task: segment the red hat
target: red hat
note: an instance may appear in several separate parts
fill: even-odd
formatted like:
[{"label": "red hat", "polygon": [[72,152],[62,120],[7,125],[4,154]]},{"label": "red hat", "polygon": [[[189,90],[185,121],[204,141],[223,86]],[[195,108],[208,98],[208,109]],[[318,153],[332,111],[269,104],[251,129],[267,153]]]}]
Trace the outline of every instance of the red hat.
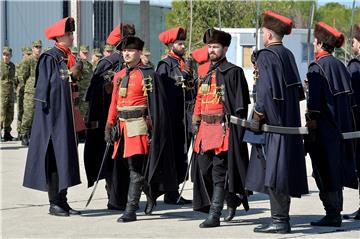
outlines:
[{"label": "red hat", "polygon": [[192,50],[192,54],[191,54],[194,60],[200,64],[207,62],[209,58],[208,51],[208,47],[209,46],[205,45],[204,46],[193,51]]},{"label": "red hat", "polygon": [[320,22],[315,25],[314,35],[316,39],[317,38],[318,41],[335,48],[340,48],[343,44],[345,39],[343,33],[342,33],[338,31],[334,28],[328,25],[323,22]]},{"label": "red hat", "polygon": [[352,31],[353,38],[358,39],[356,40],[360,41],[360,24],[355,24],[353,27],[353,33]]},{"label": "red hat", "polygon": [[121,38],[127,36],[131,35],[135,35],[135,26],[132,24],[124,24],[120,23],[122,24],[117,25],[109,35],[106,41],[106,43],[114,46],[118,44],[120,42]]},{"label": "red hat", "polygon": [[176,27],[178,28],[173,28],[166,31],[160,33],[159,36],[159,40],[165,44],[169,44],[174,42],[177,40],[185,40],[186,38],[186,31],[185,29],[181,27]]},{"label": "red hat", "polygon": [[263,18],[262,27],[264,27],[273,31],[279,35],[282,36],[290,34],[293,26],[293,22],[291,19],[273,12],[268,10],[263,13]]},{"label": "red hat", "polygon": [[46,37],[50,40],[57,38],[55,37],[60,37],[65,35],[65,32],[71,32],[75,31],[75,22],[73,18],[71,17],[66,17],[56,22],[45,29],[45,33]]}]

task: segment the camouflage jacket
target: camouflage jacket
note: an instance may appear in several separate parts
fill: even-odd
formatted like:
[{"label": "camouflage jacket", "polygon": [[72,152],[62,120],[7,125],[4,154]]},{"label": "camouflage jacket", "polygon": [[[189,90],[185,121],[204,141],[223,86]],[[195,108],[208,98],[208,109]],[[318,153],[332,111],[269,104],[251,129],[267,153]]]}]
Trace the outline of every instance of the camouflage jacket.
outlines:
[{"label": "camouflage jacket", "polygon": [[83,69],[81,73],[81,75],[79,81],[79,88],[80,96],[82,97],[85,93],[90,83],[91,78],[93,74],[93,67],[91,63],[87,61],[82,61],[83,63]]},{"label": "camouflage jacket", "polygon": [[35,73],[38,60],[38,59],[36,56],[32,55],[30,57],[25,60],[22,66],[22,77],[24,84],[25,89],[24,92],[34,94],[35,90],[34,86],[35,84]]},{"label": "camouflage jacket", "polygon": [[7,65],[5,62],[1,61],[1,69],[0,73],[1,77],[1,94],[2,96],[6,95],[10,95],[12,94],[14,90],[15,80],[15,65],[11,62],[10,61]]},{"label": "camouflage jacket", "polygon": [[23,73],[23,65],[25,61],[25,59],[21,60],[17,65],[16,63],[15,81],[15,86],[16,90],[21,90],[19,89],[24,88]]}]

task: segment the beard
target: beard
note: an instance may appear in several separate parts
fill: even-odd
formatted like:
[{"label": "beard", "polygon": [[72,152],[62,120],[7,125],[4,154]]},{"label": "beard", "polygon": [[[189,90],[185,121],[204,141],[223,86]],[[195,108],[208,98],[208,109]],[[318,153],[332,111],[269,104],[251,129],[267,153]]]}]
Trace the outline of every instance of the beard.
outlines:
[{"label": "beard", "polygon": [[184,50],[180,51],[175,49],[171,50],[177,55],[181,57],[185,54],[185,51]]},{"label": "beard", "polygon": [[216,62],[223,58],[223,55],[209,54],[209,57],[212,62]]}]

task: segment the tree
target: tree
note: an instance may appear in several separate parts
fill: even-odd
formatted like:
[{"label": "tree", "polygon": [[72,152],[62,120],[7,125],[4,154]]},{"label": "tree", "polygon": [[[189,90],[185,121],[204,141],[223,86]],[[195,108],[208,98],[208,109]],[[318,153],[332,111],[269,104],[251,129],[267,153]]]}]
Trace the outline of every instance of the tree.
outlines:
[{"label": "tree", "polygon": [[[234,28],[254,28],[256,25],[256,1],[252,0],[238,1],[220,1],[198,0],[193,2],[193,20],[192,43],[192,49],[196,48],[202,45],[202,40],[203,34],[207,28],[211,27]],[[277,0],[272,2],[264,1],[260,1],[260,11],[267,10],[272,10],[280,14],[293,18],[297,28],[303,28],[307,26],[307,24],[310,12],[311,2],[309,1],[281,1]],[[190,23],[190,1],[174,1],[172,4],[172,10],[167,14],[166,21],[167,28],[182,26],[189,29]],[[221,27],[220,25],[219,12],[221,17]]]}]

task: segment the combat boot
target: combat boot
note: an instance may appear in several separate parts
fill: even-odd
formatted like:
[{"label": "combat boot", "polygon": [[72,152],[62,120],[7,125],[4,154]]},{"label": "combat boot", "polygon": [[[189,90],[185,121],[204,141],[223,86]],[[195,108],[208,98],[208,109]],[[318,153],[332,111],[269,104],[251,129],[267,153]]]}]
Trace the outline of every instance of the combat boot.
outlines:
[{"label": "combat boot", "polygon": [[12,141],[13,140],[13,136],[9,133],[11,132],[5,132],[4,135],[3,140],[4,142],[8,141]]},{"label": "combat boot", "polygon": [[25,134],[22,136],[21,143],[23,146],[29,146],[29,135],[27,134]]}]

